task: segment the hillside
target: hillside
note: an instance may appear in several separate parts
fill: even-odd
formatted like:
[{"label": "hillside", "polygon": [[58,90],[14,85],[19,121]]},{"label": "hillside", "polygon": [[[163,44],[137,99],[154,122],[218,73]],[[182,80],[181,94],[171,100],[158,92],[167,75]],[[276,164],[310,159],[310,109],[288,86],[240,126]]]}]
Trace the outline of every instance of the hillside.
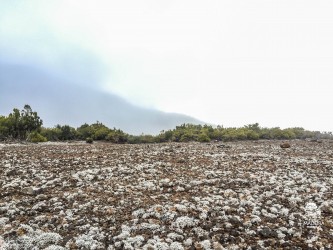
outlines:
[{"label": "hillside", "polygon": [[139,134],[143,133],[156,134],[163,130],[174,128],[177,124],[188,123],[203,124],[199,120],[185,115],[173,113],[167,113],[152,109],[144,108],[133,105],[117,95],[103,92],[95,88],[82,86],[68,80],[59,78],[49,73],[33,68],[20,65],[16,65],[0,64],[0,114],[6,114],[10,112],[13,107],[23,107],[25,103],[31,105],[39,114],[43,119],[45,126],[52,127],[57,124],[67,124],[75,127],[87,123],[91,123],[99,121],[110,127],[114,127],[121,128],[125,131],[132,134]]}]

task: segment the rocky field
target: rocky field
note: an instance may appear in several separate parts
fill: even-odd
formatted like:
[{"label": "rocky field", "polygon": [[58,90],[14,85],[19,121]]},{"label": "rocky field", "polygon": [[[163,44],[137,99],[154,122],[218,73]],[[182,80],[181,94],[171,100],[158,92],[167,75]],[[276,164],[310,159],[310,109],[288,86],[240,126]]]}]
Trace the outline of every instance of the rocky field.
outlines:
[{"label": "rocky field", "polygon": [[256,142],[164,144],[136,145],[117,145],[105,143],[84,144],[78,143],[0,144],[0,249],[46,249],[50,250],[71,249],[333,249],[333,141],[314,142],[306,141],[290,141],[291,148],[281,149],[279,141],[256,141]]}]

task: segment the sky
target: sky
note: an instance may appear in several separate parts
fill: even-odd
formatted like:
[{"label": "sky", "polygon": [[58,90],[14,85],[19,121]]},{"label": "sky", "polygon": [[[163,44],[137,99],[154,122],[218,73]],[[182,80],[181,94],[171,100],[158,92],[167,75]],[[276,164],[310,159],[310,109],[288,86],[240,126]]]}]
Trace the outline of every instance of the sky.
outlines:
[{"label": "sky", "polygon": [[293,127],[300,126],[310,130],[333,131],[333,120],[331,116],[333,104],[333,2],[321,0],[314,1],[304,0],[218,0],[214,1],[182,0],[125,0],[121,1],[105,0],[88,1],[84,0],[33,0],[0,1],[0,62],[28,64],[67,78],[74,83],[88,86],[119,95],[134,104],[167,112],[183,113],[211,124],[238,127],[256,122],[265,127]]}]

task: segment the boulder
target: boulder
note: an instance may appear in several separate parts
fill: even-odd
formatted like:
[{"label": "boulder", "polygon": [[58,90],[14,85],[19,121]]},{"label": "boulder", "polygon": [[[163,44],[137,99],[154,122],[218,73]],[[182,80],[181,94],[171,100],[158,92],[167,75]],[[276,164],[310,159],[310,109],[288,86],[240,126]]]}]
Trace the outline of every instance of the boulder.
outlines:
[{"label": "boulder", "polygon": [[37,195],[41,193],[42,193],[43,189],[42,191],[42,188],[28,187],[27,188],[23,188],[22,191],[23,194],[30,195]]}]

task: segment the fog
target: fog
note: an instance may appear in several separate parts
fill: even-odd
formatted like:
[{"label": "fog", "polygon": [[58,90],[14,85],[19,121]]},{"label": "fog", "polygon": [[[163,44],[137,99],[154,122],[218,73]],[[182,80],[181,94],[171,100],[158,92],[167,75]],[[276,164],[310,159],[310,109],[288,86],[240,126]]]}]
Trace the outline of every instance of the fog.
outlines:
[{"label": "fog", "polygon": [[125,132],[137,135],[142,133],[151,134],[157,134],[162,130],[170,129],[182,123],[193,123],[200,124],[200,121],[188,116],[172,113],[167,113],[151,109],[139,107],[131,104],[124,99],[116,95],[104,92],[92,87],[74,84],[49,73],[25,66],[2,64],[0,62],[0,80],[1,84],[0,101],[0,114],[9,114],[14,107],[22,109],[25,104],[29,104],[39,115],[42,119],[45,127],[52,127],[58,124],[77,127],[85,123],[90,123],[101,122],[111,128],[115,127],[121,129]]},{"label": "fog", "polygon": [[[263,126],[297,127],[301,126],[310,130],[333,131],[330,115],[333,104],[331,85],[333,78],[333,18],[332,14],[333,5],[332,1],[240,1],[149,1],[111,1],[101,0],[97,2],[85,1],[33,1],[1,1],[0,6],[0,57],[3,65],[19,65],[52,75],[52,79],[58,78],[62,84],[78,86],[118,97],[130,104],[141,108],[186,114],[208,123],[229,126],[238,126],[258,122]],[[19,106],[21,100],[12,103]],[[0,81],[1,87],[6,83]]]}]

